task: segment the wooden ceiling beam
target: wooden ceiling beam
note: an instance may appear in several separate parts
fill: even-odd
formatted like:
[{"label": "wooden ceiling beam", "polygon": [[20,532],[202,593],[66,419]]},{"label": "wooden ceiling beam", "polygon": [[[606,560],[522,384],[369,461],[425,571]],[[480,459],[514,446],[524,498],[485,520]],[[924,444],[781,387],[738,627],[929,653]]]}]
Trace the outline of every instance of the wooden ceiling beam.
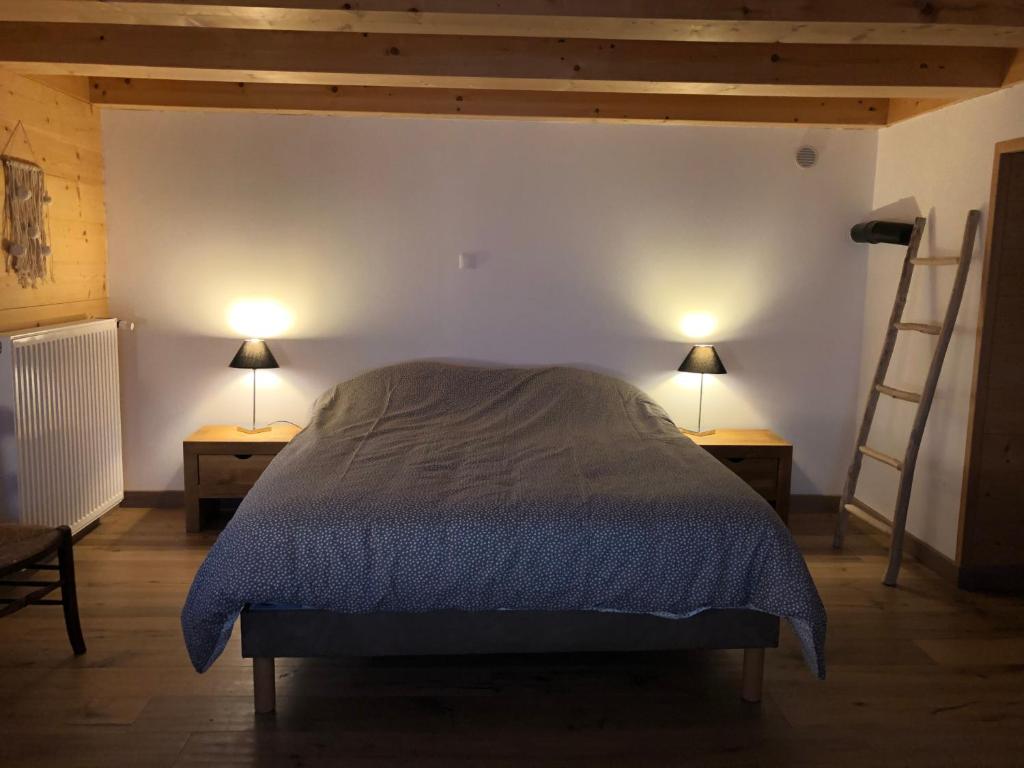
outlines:
[{"label": "wooden ceiling beam", "polygon": [[1016,51],[1008,68],[1003,83],[1004,87],[1014,85],[1024,80],[1024,47]]},{"label": "wooden ceiling beam", "polygon": [[610,122],[669,122],[791,124],[870,127],[884,125],[887,120],[887,100],[829,99],[781,97],[753,97],[529,91],[458,90],[438,88],[397,88],[249,83],[232,83],[100,78],[91,80],[92,103],[106,107],[220,110],[248,110],[272,112],[547,119]]},{"label": "wooden ceiling beam", "polygon": [[890,125],[941,109],[954,103],[956,100],[942,99],[890,99],[888,109],[888,124]]},{"label": "wooden ceiling beam", "polygon": [[89,80],[85,77],[30,75],[29,78],[50,88],[82,101],[91,102],[90,85]]},{"label": "wooden ceiling beam", "polygon": [[1006,49],[885,46],[773,45],[426,35],[374,35],[360,34],[5,22],[0,24],[0,64],[27,74],[347,85],[646,93],[683,93],[762,96],[963,98],[1001,87],[1015,52]]},{"label": "wooden ceiling beam", "polygon": [[746,0],[737,3],[720,0],[516,0],[417,0],[354,0],[350,4],[329,0],[222,0],[204,3],[171,0],[0,0],[0,21],[176,26],[233,29],[353,32],[359,33],[550,37],[718,42],[841,44],[899,44],[963,46],[1024,47],[1024,15],[1017,0],[936,0],[894,3],[889,0]]}]

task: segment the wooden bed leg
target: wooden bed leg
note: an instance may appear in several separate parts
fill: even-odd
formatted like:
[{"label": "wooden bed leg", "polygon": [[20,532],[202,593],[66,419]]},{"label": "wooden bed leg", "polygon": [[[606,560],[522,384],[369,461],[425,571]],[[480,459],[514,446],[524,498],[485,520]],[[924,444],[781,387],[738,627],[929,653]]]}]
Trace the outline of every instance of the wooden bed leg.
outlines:
[{"label": "wooden bed leg", "polygon": [[742,694],[742,700],[753,704],[760,702],[762,697],[765,654],[765,648],[744,648]]},{"label": "wooden bed leg", "polygon": [[272,713],[275,709],[276,702],[275,679],[275,659],[271,657],[254,657],[253,662],[254,700],[255,713],[260,714]]}]

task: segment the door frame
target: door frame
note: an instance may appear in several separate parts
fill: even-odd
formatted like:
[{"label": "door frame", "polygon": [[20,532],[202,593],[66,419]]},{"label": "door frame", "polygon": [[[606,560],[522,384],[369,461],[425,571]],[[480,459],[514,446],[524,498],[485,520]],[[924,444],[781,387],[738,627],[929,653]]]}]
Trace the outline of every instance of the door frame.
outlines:
[{"label": "door frame", "polygon": [[967,518],[980,493],[979,483],[981,450],[984,436],[984,423],[988,407],[988,383],[992,359],[992,340],[1000,266],[1000,254],[992,252],[997,217],[996,210],[1000,179],[999,174],[1002,156],[1024,151],[1024,137],[1015,139],[999,142],[995,145],[982,272],[978,323],[965,455],[956,554],[960,585],[969,588],[982,587],[981,582],[989,581],[984,568],[974,569],[971,564],[964,562],[966,540],[970,535]]}]

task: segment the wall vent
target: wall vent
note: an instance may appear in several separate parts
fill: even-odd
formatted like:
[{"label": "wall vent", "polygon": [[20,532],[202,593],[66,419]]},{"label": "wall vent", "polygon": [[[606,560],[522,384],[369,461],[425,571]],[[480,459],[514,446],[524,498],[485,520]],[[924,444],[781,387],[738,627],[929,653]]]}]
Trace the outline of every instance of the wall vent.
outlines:
[{"label": "wall vent", "polygon": [[797,151],[795,157],[797,164],[803,168],[809,168],[815,166],[818,160],[818,152],[814,147],[808,146],[802,146]]}]

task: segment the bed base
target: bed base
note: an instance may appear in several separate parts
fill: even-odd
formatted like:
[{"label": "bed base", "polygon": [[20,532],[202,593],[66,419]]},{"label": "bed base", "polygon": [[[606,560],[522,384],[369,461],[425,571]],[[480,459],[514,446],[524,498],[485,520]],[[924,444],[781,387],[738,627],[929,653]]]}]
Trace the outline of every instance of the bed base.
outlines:
[{"label": "bed base", "polygon": [[779,618],[758,611],[737,609],[709,610],[686,619],[666,619],[648,615],[581,611],[565,612],[506,611],[343,614],[319,610],[246,608],[241,615],[242,656],[253,659],[255,712],[268,713],[275,709],[275,657],[307,658],[493,654],[510,653],[608,652],[698,649],[744,649],[742,699],[753,704],[761,700],[765,649],[778,646]]}]

